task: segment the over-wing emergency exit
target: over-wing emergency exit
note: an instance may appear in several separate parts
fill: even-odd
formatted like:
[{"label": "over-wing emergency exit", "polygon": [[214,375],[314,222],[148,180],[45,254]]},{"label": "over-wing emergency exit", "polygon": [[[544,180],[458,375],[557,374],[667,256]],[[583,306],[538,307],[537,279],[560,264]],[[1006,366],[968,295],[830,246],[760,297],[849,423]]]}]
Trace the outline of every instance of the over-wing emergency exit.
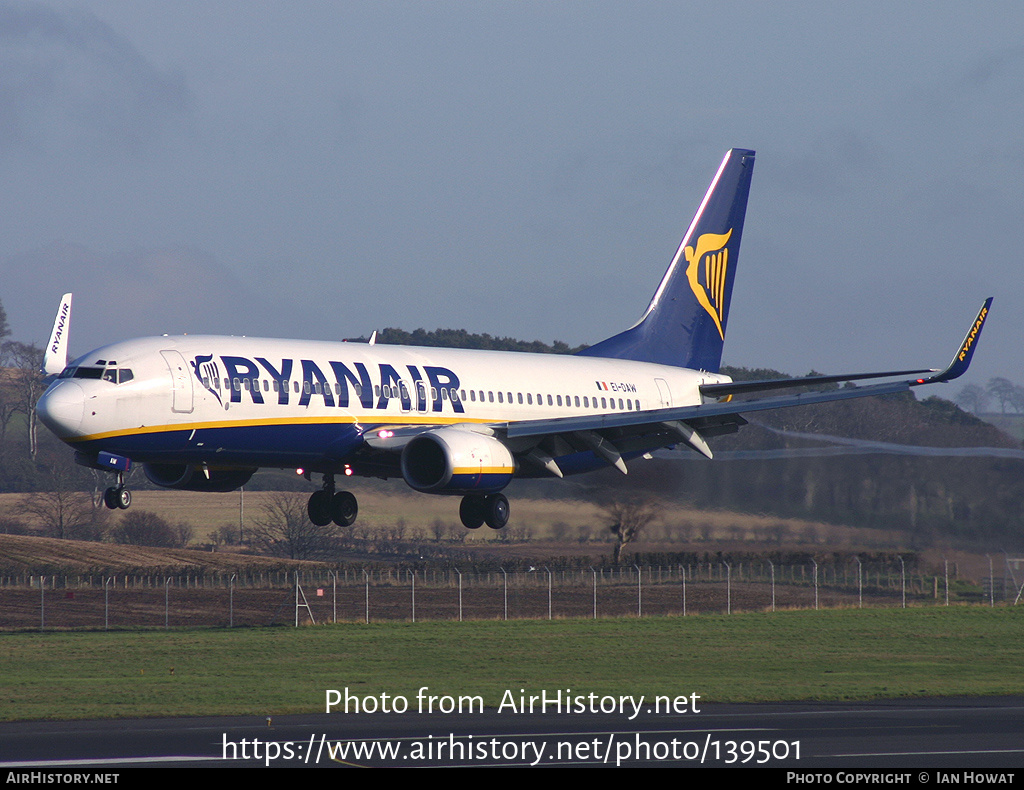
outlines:
[{"label": "over-wing emergency exit", "polygon": [[[218,336],[162,336],[109,344],[67,363],[70,293],[61,301],[43,368],[56,377],[37,405],[40,420],[75,450],[79,462],[117,475],[104,500],[110,508],[127,508],[132,500],[123,475],[132,463],[141,463],[149,481],[173,489],[220,492],[238,489],[261,467],[296,468],[321,476],[322,486],[309,497],[308,514],[313,523],[351,525],[358,514],[356,498],[336,485],[347,476],[399,477],[418,492],[461,496],[460,517],[467,528],[506,526],[510,504],[501,492],[514,477],[558,477],[613,466],[626,474],[627,462],[663,447],[682,444],[710,458],[708,438],[738,430],[748,412],[904,391],[915,386],[951,380],[967,370],[992,301],[987,300],[950,364],[943,370],[890,371],[736,383],[719,371],[755,153],[735,148],[726,154],[645,312],[635,325],[573,356]],[[884,377],[893,380],[875,384],[733,402],[732,395]]]}]

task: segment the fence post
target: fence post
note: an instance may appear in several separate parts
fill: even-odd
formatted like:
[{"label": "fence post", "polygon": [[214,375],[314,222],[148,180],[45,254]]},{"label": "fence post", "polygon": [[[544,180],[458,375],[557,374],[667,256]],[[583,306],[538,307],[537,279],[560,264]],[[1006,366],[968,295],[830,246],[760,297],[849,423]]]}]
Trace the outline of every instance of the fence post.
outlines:
[{"label": "fence post", "polygon": [[597,620],[597,572],[591,565],[590,569],[592,573],[593,577],[593,619]]},{"label": "fence post", "polygon": [[369,614],[369,575],[365,569],[362,569],[365,580],[365,621],[368,625],[370,621]]},{"label": "fence post", "polygon": [[504,619],[506,622],[508,619],[508,600],[507,577],[507,573],[503,567],[499,568],[503,574]]},{"label": "fence post", "polygon": [[638,618],[642,618],[642,571],[639,566],[635,565],[633,566],[637,571],[638,575],[637,584],[637,598],[638,610],[637,614]]},{"label": "fence post", "polygon": [[229,579],[229,628],[233,628],[233,600],[234,584],[237,574],[233,573]]}]

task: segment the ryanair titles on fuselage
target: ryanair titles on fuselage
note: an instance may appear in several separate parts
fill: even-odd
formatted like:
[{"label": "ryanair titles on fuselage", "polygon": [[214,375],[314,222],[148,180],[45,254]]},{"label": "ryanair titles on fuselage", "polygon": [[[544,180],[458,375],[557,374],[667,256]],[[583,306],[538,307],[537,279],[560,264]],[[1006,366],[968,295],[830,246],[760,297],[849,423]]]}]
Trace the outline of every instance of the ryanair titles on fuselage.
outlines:
[{"label": "ryanair titles on fuselage", "polygon": [[[413,384],[412,390],[394,365],[378,362],[375,378],[371,378],[370,368],[362,362],[346,363],[331,360],[323,366],[310,359],[290,359],[272,360],[262,357],[251,359],[240,356],[212,355],[196,356],[190,363],[195,375],[205,389],[222,402],[225,395],[231,403],[242,403],[243,394],[255,404],[263,404],[275,397],[278,405],[287,405],[292,402],[299,406],[308,406],[314,398],[321,399],[326,407],[348,407],[353,397],[364,409],[387,409],[391,398],[399,399],[403,410],[442,412],[446,404],[456,413],[464,413],[465,409],[458,394],[461,384],[458,376],[447,367],[405,365]],[[267,377],[274,382],[273,391],[260,389],[260,380]]]}]

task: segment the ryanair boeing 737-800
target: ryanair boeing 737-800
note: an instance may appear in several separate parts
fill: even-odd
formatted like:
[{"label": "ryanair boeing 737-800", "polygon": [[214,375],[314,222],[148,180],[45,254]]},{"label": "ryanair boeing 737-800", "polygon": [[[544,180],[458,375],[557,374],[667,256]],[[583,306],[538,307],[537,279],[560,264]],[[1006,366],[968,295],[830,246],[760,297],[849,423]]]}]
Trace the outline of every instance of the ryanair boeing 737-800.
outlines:
[{"label": "ryanair boeing 737-800", "polygon": [[[735,383],[719,371],[755,152],[735,148],[726,154],[648,307],[636,325],[571,357],[540,354],[217,336],[163,336],[106,345],[67,364],[70,293],[62,299],[44,361],[44,373],[56,377],[38,403],[38,416],[59,438],[76,449],[77,461],[118,475],[104,497],[108,508],[128,508],[131,498],[123,473],[136,461],[154,484],[182,490],[224,492],[242,487],[259,467],[296,468],[322,476],[322,487],[309,497],[308,514],[313,523],[351,525],[358,514],[355,496],[336,488],[337,476],[400,477],[417,492],[462,496],[460,514],[466,528],[506,526],[510,504],[501,492],[514,477],[565,476],[611,465],[626,473],[626,462],[666,446],[685,445],[711,458],[706,438],[736,431],[752,411],[904,391],[918,385],[951,380],[966,371],[991,303],[988,299],[946,370],[897,371]],[[895,379],[871,385],[733,402],[733,395],[875,378]]]}]

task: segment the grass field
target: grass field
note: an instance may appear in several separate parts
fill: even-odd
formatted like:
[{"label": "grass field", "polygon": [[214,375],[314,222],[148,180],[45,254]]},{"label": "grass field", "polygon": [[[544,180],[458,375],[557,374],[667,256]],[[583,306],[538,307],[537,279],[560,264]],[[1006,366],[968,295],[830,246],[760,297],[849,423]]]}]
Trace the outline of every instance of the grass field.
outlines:
[{"label": "grass field", "polygon": [[481,695],[488,706],[497,706],[505,689],[529,694],[571,688],[574,694],[699,695],[703,701],[827,700],[1024,693],[1024,612],[1013,608],[956,607],[939,609],[806,611],[678,618],[494,622],[440,622],[202,631],[18,634],[0,635],[0,720],[233,714],[258,716],[323,711],[326,689],[348,690],[358,696],[405,695],[412,703],[423,685],[436,695]]}]

